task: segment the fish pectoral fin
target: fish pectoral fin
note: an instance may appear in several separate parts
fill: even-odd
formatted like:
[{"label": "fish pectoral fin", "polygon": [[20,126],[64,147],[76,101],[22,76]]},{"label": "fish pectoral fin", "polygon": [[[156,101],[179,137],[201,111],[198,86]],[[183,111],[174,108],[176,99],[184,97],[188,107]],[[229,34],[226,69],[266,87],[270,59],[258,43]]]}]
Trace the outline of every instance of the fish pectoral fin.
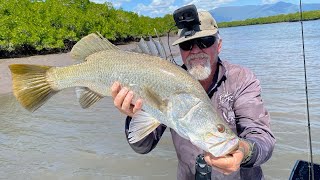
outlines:
[{"label": "fish pectoral fin", "polygon": [[138,112],[133,115],[135,116],[133,116],[129,126],[129,133],[128,135],[129,143],[135,143],[139,141],[148,135],[157,128],[160,124],[160,122],[149,114],[143,111],[138,111]]},{"label": "fish pectoral fin", "polygon": [[74,45],[71,51],[71,55],[74,60],[75,58],[75,62],[78,63],[85,62],[87,57],[90,55],[100,51],[109,50],[121,50],[116,46],[114,45],[101,35],[101,34],[92,33],[84,37]]},{"label": "fish pectoral fin", "polygon": [[103,96],[93,91],[86,87],[76,87],[76,94],[80,104],[83,109],[89,108],[92,105],[98,101],[103,98]]},{"label": "fish pectoral fin", "polygon": [[168,100],[163,100],[158,93],[153,90],[152,88],[146,87],[144,88],[143,89],[143,90],[146,96],[146,99],[150,102],[150,106],[151,106],[159,110],[163,113],[167,112]]}]

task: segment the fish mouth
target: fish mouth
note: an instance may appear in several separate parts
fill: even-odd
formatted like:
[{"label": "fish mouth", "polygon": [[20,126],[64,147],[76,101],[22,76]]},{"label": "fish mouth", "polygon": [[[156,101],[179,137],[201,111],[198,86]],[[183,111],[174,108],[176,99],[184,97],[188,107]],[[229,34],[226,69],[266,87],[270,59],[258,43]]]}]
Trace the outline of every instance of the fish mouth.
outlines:
[{"label": "fish mouth", "polygon": [[233,148],[229,150],[229,153],[232,152],[236,151],[239,147],[239,138],[236,137],[232,138],[229,142],[229,143]]},{"label": "fish mouth", "polygon": [[213,156],[217,157],[221,157],[226,155],[238,149],[239,143],[239,138],[237,137],[232,137],[234,138],[227,139],[213,143],[208,143],[209,147],[208,148],[208,152],[210,152]]}]

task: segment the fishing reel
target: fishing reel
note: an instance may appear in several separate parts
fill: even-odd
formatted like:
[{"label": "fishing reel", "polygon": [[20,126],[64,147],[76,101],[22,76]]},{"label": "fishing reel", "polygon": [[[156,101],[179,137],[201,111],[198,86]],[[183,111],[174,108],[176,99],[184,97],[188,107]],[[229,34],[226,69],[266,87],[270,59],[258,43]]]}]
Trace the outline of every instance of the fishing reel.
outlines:
[{"label": "fishing reel", "polygon": [[195,176],[195,180],[211,180],[211,176],[212,168],[210,165],[208,165],[204,159],[204,155],[203,154],[199,154],[196,158],[195,168],[196,170]]},{"label": "fishing reel", "polygon": [[175,22],[177,27],[180,29],[185,29],[184,36],[190,36],[194,35],[196,31],[200,31],[200,27],[199,25],[201,24],[199,20],[197,9],[195,5],[193,4],[192,4],[180,8],[174,11],[173,16]]}]

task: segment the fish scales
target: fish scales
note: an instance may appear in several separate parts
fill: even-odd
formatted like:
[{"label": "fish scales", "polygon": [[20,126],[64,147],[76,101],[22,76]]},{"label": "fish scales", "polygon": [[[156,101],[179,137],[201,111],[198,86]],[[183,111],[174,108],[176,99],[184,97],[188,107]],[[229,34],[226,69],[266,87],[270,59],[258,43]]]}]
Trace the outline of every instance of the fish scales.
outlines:
[{"label": "fish scales", "polygon": [[65,67],[54,67],[34,65],[13,64],[9,66],[12,73],[13,81],[13,92],[18,101],[29,111],[34,111],[40,107],[54,94],[66,88],[75,87],[77,96],[79,100],[81,107],[88,108],[103,97],[111,95],[110,88],[115,81],[119,81],[121,85],[127,87],[135,93],[134,97],[133,104],[137,98],[143,98],[143,105],[142,110],[133,115],[129,128],[129,143],[133,143],[137,142],[149,134],[162,123],[173,129],[181,136],[189,140],[198,147],[216,156],[223,156],[238,148],[239,139],[218,115],[211,103],[211,101],[200,83],[184,70],[170,62],[154,56],[138,53],[122,51],[105,39],[100,37],[95,34],[91,34],[79,41],[73,48],[71,54],[78,64]]},{"label": "fish scales", "polygon": [[55,89],[60,90],[68,87],[79,86],[91,86],[95,83],[94,87],[105,87],[103,88],[97,88],[100,94],[107,95],[105,91],[107,87],[108,89],[116,80],[126,85],[132,84],[140,87],[147,86],[158,92],[158,94],[164,99],[168,97],[174,92],[184,92],[198,94],[199,98],[208,101],[206,96],[203,97],[199,96],[205,93],[198,93],[204,91],[200,84],[189,75],[187,75],[182,68],[175,66],[171,63],[155,57],[143,54],[128,52],[109,50],[94,54],[88,57],[86,62],[72,66],[55,68],[49,73],[47,75],[51,82],[55,82]]}]

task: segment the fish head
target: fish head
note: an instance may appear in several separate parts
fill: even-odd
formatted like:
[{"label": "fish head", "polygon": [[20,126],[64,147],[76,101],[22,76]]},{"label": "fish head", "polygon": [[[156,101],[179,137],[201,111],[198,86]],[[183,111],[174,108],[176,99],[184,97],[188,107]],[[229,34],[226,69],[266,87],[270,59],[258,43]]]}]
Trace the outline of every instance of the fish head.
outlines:
[{"label": "fish head", "polygon": [[193,125],[188,136],[191,142],[195,145],[207,152],[211,153],[213,156],[218,157],[224,156],[237,149],[238,149],[239,138],[237,136],[230,128],[217,114],[217,113],[212,106],[202,102],[200,102],[197,107],[190,116]]},{"label": "fish head", "polygon": [[238,138],[225,122],[225,121],[220,118],[211,103],[211,101],[205,93],[202,97],[191,93],[182,93],[174,96],[170,99],[168,109],[168,115],[172,121],[171,124],[175,124],[169,127],[174,127],[174,130],[182,137],[189,140],[196,146],[207,152],[210,152],[213,156],[218,157],[223,156],[233,151],[238,148]]},{"label": "fish head", "polygon": [[237,149],[238,149],[239,144],[239,138],[234,134],[230,128],[226,127],[225,132],[217,132],[219,128],[220,131],[222,124],[218,124],[217,127],[214,127],[217,131],[207,132],[204,135],[204,139],[206,151],[209,152],[216,157],[221,157],[226,155]]}]

